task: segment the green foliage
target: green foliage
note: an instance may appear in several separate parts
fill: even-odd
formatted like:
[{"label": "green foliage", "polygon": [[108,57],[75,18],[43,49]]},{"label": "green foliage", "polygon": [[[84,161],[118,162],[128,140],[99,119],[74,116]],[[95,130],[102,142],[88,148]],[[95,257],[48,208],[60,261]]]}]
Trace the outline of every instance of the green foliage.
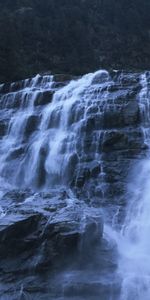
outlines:
[{"label": "green foliage", "polygon": [[91,71],[100,68],[109,68],[146,69],[150,68],[150,0],[41,0],[0,0],[0,81],[6,81],[15,80],[30,76],[38,72],[49,70],[55,72],[79,74]]}]

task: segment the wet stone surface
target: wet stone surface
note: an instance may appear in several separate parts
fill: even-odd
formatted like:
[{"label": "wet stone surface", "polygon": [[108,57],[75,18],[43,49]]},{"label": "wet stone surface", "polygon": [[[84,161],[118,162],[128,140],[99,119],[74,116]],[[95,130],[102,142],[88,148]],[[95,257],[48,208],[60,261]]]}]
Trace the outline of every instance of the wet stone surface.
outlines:
[{"label": "wet stone surface", "polygon": [[[51,295],[69,297],[71,291],[75,291],[74,296],[86,296],[91,284],[88,279],[79,285],[80,271],[88,273],[95,269],[99,270],[110,267],[113,271],[117,266],[111,262],[99,261],[99,253],[107,250],[112,252],[107,245],[104,245],[103,236],[103,217],[101,211],[88,206],[84,203],[75,198],[69,196],[69,192],[64,190],[60,192],[53,190],[48,193],[32,193],[29,191],[21,191],[15,190],[5,194],[2,200],[5,204],[2,208],[0,223],[0,255],[1,267],[0,271],[1,285],[1,290],[0,295],[3,297],[11,295],[11,299],[16,299],[21,292],[30,295],[31,299],[36,299],[37,294],[40,300],[40,293],[44,294],[47,300]],[[102,283],[97,283],[93,282],[93,294],[97,296]],[[63,278],[68,275],[70,271],[72,278],[70,283],[66,283]],[[58,287],[54,278],[62,273],[62,278],[59,283]],[[16,292],[13,296],[13,287],[15,285]],[[10,203],[7,207],[5,203]],[[45,280],[44,286],[42,281]],[[50,286],[47,285],[51,282]]]},{"label": "wet stone surface", "polygon": [[[22,300],[26,299],[51,300],[111,300],[119,300],[120,281],[117,275],[117,251],[115,243],[107,237],[105,224],[114,224],[119,227],[124,218],[124,213],[127,200],[130,196],[126,191],[128,177],[132,168],[141,159],[146,157],[148,148],[146,138],[149,131],[149,119],[145,118],[142,124],[143,116],[150,106],[146,96],[140,96],[148,91],[150,77],[148,72],[144,74],[116,71],[108,72],[103,70],[77,78],[69,75],[57,74],[41,74],[28,79],[9,84],[0,85],[0,204],[0,299]],[[145,85],[142,84],[143,75]]]}]

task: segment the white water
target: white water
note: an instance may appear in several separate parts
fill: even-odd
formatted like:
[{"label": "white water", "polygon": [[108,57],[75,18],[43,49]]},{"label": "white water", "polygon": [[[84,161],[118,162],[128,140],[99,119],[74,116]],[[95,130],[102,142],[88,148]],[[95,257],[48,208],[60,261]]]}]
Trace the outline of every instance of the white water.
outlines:
[{"label": "white water", "polygon": [[[28,118],[33,115],[36,111],[34,103],[39,92],[52,89],[53,80],[52,76],[48,77],[38,87],[38,77],[29,82],[25,82],[20,95],[22,103],[19,110],[13,114],[10,120],[7,135],[1,140],[0,173],[1,177],[6,176],[8,180],[14,185],[31,186],[35,184],[36,179],[39,169],[41,151],[45,150],[45,159],[42,163],[46,172],[46,183],[47,187],[54,182],[52,179],[64,183],[69,160],[72,154],[76,154],[77,140],[82,133],[82,139],[84,134],[81,130],[81,126],[87,119],[88,111],[98,104],[99,97],[103,105],[103,109],[108,103],[107,99],[108,95],[107,90],[100,94],[100,88],[109,84],[109,76],[107,72],[99,71],[93,74],[89,74],[76,81],[72,81],[66,86],[59,91],[55,92],[52,103],[41,109],[41,118],[37,130],[33,133],[29,139],[27,148],[24,155],[19,159],[9,161],[8,158],[12,151],[22,146],[24,137],[24,133]],[[105,232],[110,239],[114,239],[118,247],[118,276],[122,279],[121,295],[119,300],[150,300],[150,158],[144,161],[134,170],[132,178],[133,182],[129,189],[130,193],[129,204],[127,208],[127,215],[122,230],[118,232],[106,226]],[[149,98],[146,75],[144,73],[141,78],[142,89],[138,99],[143,120],[143,132],[145,143],[150,145],[150,134],[149,130],[150,122],[150,115]],[[93,136],[92,144],[94,149],[93,151],[96,159],[100,161],[101,158],[98,152],[98,144],[101,134],[98,130]],[[98,94],[94,89],[97,82],[93,83],[94,79],[104,73],[108,79],[104,82],[98,84]],[[15,100],[17,92],[6,95],[5,103],[11,99]],[[84,152],[82,140],[79,140],[81,148],[80,155]],[[76,106],[73,115],[71,111]],[[73,116],[73,122],[69,119]],[[25,87],[29,84],[29,88]],[[2,215],[4,211],[0,211]],[[3,173],[7,170],[6,174]]]},{"label": "white water", "polygon": [[[108,237],[116,242],[118,249],[118,276],[122,279],[121,294],[119,300],[150,300],[150,155],[149,153],[147,159],[143,160],[135,167],[131,176],[132,183],[129,183],[128,189],[129,199],[128,198],[129,203],[127,207],[127,213],[124,224],[120,232],[114,230],[106,225],[105,232]],[[146,75],[144,73],[141,78],[142,89],[139,95],[139,101],[140,109],[143,121],[143,134],[145,139],[145,143],[148,143],[150,148],[150,137],[149,130],[150,122],[149,111],[150,113],[149,104],[150,94],[149,96],[148,87]]]},{"label": "white water", "polygon": [[[38,177],[43,169],[43,184],[47,187],[56,183],[66,184],[69,176],[68,171],[68,166],[73,155],[76,155],[78,160],[80,160],[77,150],[77,142],[81,153],[84,153],[82,142],[80,138],[81,132],[81,128],[87,122],[88,114],[88,110],[96,106],[99,99],[100,90],[104,85],[108,85],[110,79],[107,71],[98,71],[94,73],[88,74],[77,80],[72,80],[69,84],[57,91],[53,87],[54,83],[53,76],[45,76],[41,81],[38,75],[31,80],[25,80],[21,90],[15,92],[11,92],[3,96],[2,103],[5,110],[10,102],[15,103],[18,96],[20,98],[19,107],[16,111],[12,111],[11,117],[7,133],[1,141],[0,154],[0,176],[5,177],[13,186],[32,187],[38,187],[41,180]],[[53,100],[45,106],[40,106],[39,112],[35,102],[39,94],[47,91],[54,91]],[[38,125],[31,135],[26,136],[26,130],[29,127],[28,122],[32,116],[40,116]],[[96,159],[101,159],[97,153],[100,132],[98,131],[93,134],[93,141],[91,142]],[[11,159],[11,154],[23,148],[23,153],[19,158]],[[105,99],[103,101],[107,103],[107,90],[100,95]],[[98,82],[92,82],[98,77]],[[98,92],[95,91],[98,86]]]}]

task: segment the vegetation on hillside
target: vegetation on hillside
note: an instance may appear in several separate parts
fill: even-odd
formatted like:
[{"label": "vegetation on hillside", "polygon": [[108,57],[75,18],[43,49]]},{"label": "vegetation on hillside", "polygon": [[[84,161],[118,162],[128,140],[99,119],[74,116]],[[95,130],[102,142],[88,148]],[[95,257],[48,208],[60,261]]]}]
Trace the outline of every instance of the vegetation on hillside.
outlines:
[{"label": "vegetation on hillside", "polygon": [[150,0],[0,0],[0,82],[15,80],[30,76],[39,72],[50,71],[57,73],[64,73],[81,74],[101,68],[149,69],[150,69]]}]

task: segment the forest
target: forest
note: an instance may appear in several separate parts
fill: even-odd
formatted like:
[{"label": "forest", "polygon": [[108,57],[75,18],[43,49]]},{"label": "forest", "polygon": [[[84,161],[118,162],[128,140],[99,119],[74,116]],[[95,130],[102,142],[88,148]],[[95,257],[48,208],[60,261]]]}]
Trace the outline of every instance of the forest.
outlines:
[{"label": "forest", "polygon": [[144,0],[56,0],[0,0],[0,82],[12,81],[25,78],[41,72],[64,73],[77,75],[97,70],[101,68],[115,69],[141,70],[150,68],[150,0]]}]

